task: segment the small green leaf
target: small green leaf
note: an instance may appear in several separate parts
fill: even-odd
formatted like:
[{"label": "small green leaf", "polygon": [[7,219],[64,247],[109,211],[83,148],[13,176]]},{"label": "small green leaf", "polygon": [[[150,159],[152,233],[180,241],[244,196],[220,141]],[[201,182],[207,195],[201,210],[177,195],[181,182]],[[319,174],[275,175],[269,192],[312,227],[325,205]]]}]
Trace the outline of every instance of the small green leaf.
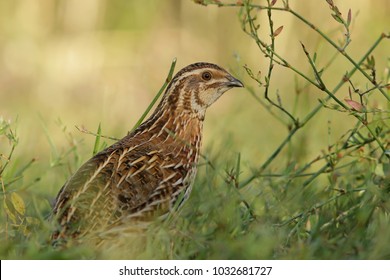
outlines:
[{"label": "small green leaf", "polygon": [[383,163],[383,171],[385,175],[386,178],[390,178],[390,163]]},{"label": "small green leaf", "polygon": [[9,208],[9,206],[7,204],[7,200],[4,200],[3,202],[3,206],[5,210],[6,214],[11,221],[15,224],[16,224],[16,218],[15,216]]},{"label": "small green leaf", "polygon": [[378,176],[380,177],[384,177],[385,175],[383,168],[383,164],[378,164],[375,169],[374,173]]},{"label": "small green leaf", "polygon": [[97,154],[99,150],[101,134],[101,123],[99,123],[99,124],[96,135],[95,142],[93,150],[93,156]]},{"label": "small green leaf", "polygon": [[338,22],[342,24],[343,24],[343,21],[340,17],[340,16],[336,14],[332,14],[332,17]]},{"label": "small green leaf", "polygon": [[38,225],[40,224],[40,220],[38,218],[32,217],[26,217],[26,222],[30,225]]},{"label": "small green leaf", "polygon": [[370,57],[370,61],[369,59],[370,63],[369,64],[371,68],[375,68],[375,59],[373,55]]},{"label": "small green leaf", "polygon": [[15,209],[20,215],[24,215],[25,213],[25,204],[21,196],[19,195],[15,192],[14,192],[12,193],[11,194],[11,201]]}]

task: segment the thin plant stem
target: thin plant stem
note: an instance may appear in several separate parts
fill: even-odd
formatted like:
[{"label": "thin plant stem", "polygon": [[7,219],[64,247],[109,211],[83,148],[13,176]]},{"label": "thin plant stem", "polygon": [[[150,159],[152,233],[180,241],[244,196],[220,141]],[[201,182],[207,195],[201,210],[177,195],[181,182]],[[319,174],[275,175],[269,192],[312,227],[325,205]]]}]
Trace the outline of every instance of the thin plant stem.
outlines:
[{"label": "thin plant stem", "polygon": [[[279,145],[274,151],[260,167],[257,171],[253,173],[250,177],[245,180],[241,182],[240,188],[242,188],[249,184],[261,174],[273,161],[279,154],[283,149],[286,144],[290,142],[291,139],[299,129],[309,122],[323,107],[323,105],[319,104],[302,119],[298,126],[294,126],[283,141]],[[379,37],[358,62],[357,64],[361,65],[367,58],[378,46],[383,39],[380,35]],[[348,79],[357,71],[357,67],[353,67],[350,71],[346,73],[344,77],[341,80],[335,87],[332,92],[337,92],[345,82]],[[325,98],[325,101],[328,101],[331,97],[329,96]]]}]

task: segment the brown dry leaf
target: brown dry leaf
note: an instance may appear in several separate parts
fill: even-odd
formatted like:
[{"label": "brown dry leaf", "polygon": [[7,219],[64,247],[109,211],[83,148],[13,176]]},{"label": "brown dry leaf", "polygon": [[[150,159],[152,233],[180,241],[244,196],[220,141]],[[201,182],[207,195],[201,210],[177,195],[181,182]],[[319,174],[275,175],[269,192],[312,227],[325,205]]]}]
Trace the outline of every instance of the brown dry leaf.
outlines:
[{"label": "brown dry leaf", "polygon": [[349,99],[344,99],[347,104],[353,109],[360,112],[364,110],[365,108],[362,104],[353,100]]},{"label": "brown dry leaf", "polygon": [[274,33],[274,37],[278,36],[281,32],[283,30],[283,26],[281,26],[275,30]]},{"label": "brown dry leaf", "polygon": [[349,26],[351,22],[352,18],[351,9],[349,9],[347,19],[347,26]]}]

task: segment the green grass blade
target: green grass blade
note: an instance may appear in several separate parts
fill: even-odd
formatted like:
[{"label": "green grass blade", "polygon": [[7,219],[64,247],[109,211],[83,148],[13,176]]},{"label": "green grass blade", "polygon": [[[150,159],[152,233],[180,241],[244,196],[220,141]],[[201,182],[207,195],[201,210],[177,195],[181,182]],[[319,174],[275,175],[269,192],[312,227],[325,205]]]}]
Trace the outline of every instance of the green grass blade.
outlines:
[{"label": "green grass blade", "polygon": [[165,82],[156,95],[145,111],[140,118],[136,123],[131,130],[132,131],[133,131],[143,122],[145,118],[148,114],[161,95],[162,94],[169,83],[171,81],[176,63],[177,59],[175,58],[174,58],[171,64],[171,66],[167,77]]},{"label": "green grass blade", "polygon": [[101,123],[99,123],[99,124],[96,135],[93,151],[93,156],[97,154],[99,151],[101,135]]}]

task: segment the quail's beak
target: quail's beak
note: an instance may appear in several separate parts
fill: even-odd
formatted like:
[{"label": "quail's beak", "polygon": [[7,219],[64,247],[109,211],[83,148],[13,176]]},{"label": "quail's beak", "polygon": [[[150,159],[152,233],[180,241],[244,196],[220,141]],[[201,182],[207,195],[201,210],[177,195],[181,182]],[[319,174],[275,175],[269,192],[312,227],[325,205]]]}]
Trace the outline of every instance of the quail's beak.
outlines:
[{"label": "quail's beak", "polygon": [[241,81],[237,79],[232,76],[230,76],[230,75],[226,77],[228,81],[227,83],[226,81],[226,86],[231,87],[244,87],[244,85]]}]

